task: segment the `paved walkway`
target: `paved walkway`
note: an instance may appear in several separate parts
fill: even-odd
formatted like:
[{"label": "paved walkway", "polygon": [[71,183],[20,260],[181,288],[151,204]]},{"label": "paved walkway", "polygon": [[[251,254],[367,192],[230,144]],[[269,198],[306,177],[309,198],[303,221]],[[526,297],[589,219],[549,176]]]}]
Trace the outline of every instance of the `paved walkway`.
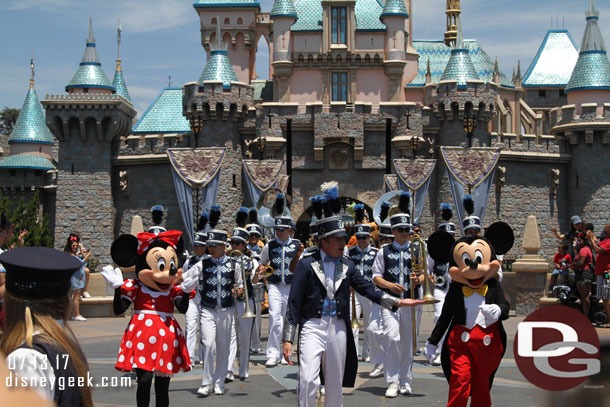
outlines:
[{"label": "paved walkway", "polygon": [[[263,406],[267,407],[296,405],[296,377],[297,367],[283,365],[268,369],[264,367],[265,355],[252,355],[249,379],[243,382],[238,380],[226,385],[226,394],[222,396],[211,395],[204,399],[197,397],[196,392],[201,379],[201,367],[196,365],[191,372],[176,375],[170,382],[170,402],[175,406],[205,405],[224,406]],[[440,367],[433,367],[426,363],[423,356],[416,356],[414,367],[413,393],[410,397],[400,396],[395,399],[385,399],[384,394],[387,386],[383,378],[369,379],[368,374],[372,367],[361,361],[355,389],[344,389],[344,405],[348,407],[395,406],[414,405],[418,407],[433,406],[442,406],[446,404],[448,387]],[[103,376],[117,380],[128,377],[135,378],[134,374],[125,374],[114,370],[118,348],[123,332],[128,322],[128,318],[93,318],[83,322],[72,322],[72,326],[88,358],[94,382],[99,383]],[[523,318],[511,317],[505,324],[509,340],[505,356],[496,376],[492,392],[493,406],[547,406],[550,395],[528,383],[520,373],[514,361],[512,347],[517,325]],[[136,384],[134,379],[130,387],[99,387],[94,390],[95,405],[102,407],[135,405]],[[421,331],[418,339],[422,347],[433,327],[431,312],[426,312],[421,326]],[[263,318],[263,332],[266,340],[268,318]],[[610,336],[610,329],[598,330],[601,336]],[[184,327],[184,316],[177,315],[180,324]],[[154,406],[154,395],[151,399],[151,406]]]}]

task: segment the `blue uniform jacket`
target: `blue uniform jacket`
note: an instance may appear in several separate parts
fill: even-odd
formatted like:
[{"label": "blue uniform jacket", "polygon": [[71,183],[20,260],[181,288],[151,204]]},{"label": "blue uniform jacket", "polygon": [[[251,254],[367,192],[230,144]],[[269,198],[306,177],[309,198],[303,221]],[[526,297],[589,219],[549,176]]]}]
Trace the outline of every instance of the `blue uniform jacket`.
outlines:
[{"label": "blue uniform jacket", "polygon": [[[286,322],[294,330],[297,326],[302,327],[307,320],[321,317],[324,300],[327,296],[324,281],[324,268],[319,251],[313,254],[302,258],[297,265],[293,278],[289,295]],[[350,285],[363,296],[378,304],[385,305],[392,304],[392,301],[382,301],[383,292],[376,290],[373,284],[365,279],[357,270],[354,264],[350,259],[342,257],[343,271],[336,283],[337,289],[335,294],[336,302],[337,318],[344,319],[346,326],[347,348],[343,387],[354,387],[357,370],[357,356],[350,324]]]}]

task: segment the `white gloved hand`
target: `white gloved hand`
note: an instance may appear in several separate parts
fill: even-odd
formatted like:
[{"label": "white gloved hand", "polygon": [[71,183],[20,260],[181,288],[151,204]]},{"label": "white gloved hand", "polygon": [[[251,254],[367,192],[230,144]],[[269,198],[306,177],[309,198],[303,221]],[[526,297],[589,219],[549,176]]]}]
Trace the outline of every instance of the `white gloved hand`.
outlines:
[{"label": "white gloved hand", "polygon": [[101,274],[107,282],[108,285],[115,289],[116,289],[122,286],[124,282],[122,273],[119,268],[113,268],[110,264],[102,268]]},{"label": "white gloved hand", "polygon": [[436,357],[436,353],[438,348],[438,345],[434,345],[428,342],[426,343],[425,356],[427,360],[428,360],[430,364],[432,364]]},{"label": "white gloved hand", "polygon": [[500,307],[496,304],[483,304],[479,306],[485,318],[487,324],[494,323],[498,321],[501,315],[501,311]]},{"label": "white gloved hand", "polygon": [[196,273],[197,270],[193,268],[190,269],[186,271],[188,272],[183,273],[183,281],[181,285],[180,286],[181,290],[185,293],[187,293],[193,290],[196,286],[198,282],[198,273]]}]

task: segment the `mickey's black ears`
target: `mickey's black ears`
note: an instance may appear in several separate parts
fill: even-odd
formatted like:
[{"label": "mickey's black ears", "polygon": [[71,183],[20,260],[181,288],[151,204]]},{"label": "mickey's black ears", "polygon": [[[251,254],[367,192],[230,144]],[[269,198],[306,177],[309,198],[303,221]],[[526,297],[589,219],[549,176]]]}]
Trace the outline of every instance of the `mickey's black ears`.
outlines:
[{"label": "mickey's black ears", "polygon": [[501,222],[495,222],[487,228],[485,233],[485,237],[492,245],[497,255],[502,255],[508,252],[512,247],[515,239],[513,230],[507,223]]},{"label": "mickey's black ears", "polygon": [[427,242],[428,253],[433,260],[438,264],[443,264],[449,262],[451,255],[451,249],[455,241],[454,237],[446,231],[437,231],[430,235]]},{"label": "mickey's black ears", "polygon": [[121,267],[130,267],[136,264],[137,257],[138,239],[134,236],[130,234],[123,234],[114,241],[111,246],[111,257],[116,264]]}]

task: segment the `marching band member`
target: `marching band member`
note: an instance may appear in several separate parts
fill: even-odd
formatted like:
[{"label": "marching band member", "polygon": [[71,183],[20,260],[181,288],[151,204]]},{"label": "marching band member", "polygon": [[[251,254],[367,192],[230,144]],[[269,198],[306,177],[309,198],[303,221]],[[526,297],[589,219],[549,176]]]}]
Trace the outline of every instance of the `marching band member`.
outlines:
[{"label": "marching band member", "polygon": [[[225,247],[227,240],[227,231],[214,229],[208,232],[207,242],[209,255],[204,258],[187,272],[194,272],[199,278],[199,290],[201,298],[201,317],[200,321],[201,341],[204,358],[203,363],[202,382],[196,393],[204,397],[209,395],[212,385],[214,394],[220,395],[224,394],[224,381],[227,374],[227,361],[229,356],[231,332],[233,324],[234,306],[232,293],[235,287],[243,287],[241,273],[238,266],[233,267],[231,260],[225,253]],[[216,365],[214,371],[214,344],[216,349]],[[215,228],[215,224],[210,217],[210,225]]]},{"label": "marching band member", "polygon": [[382,223],[379,227],[379,245],[380,249],[384,245],[393,243],[394,239],[394,235],[392,233],[391,229],[391,225],[388,223]]},{"label": "marching band member", "polygon": [[[190,356],[191,364],[195,364],[195,356],[197,348],[197,333],[199,325],[201,310],[201,298],[198,290],[195,290],[196,293],[194,298],[189,300],[189,306],[185,315],[186,337],[187,348]],[[202,232],[196,232],[193,244],[193,255],[187,259],[183,266],[183,270],[188,270],[200,261],[206,255],[207,245],[207,234]],[[202,347],[199,347],[198,357],[200,364],[203,360]]]},{"label": "marching band member", "polygon": [[275,218],[275,239],[268,242],[261,252],[260,259],[259,272],[263,271],[265,266],[269,265],[273,266],[274,274],[268,280],[269,312],[269,334],[266,353],[267,359],[265,367],[273,367],[281,362],[281,356],[280,343],[290,287],[293,275],[289,268],[290,262],[296,254],[300,244],[298,240],[290,238],[289,233],[292,219],[288,216],[280,216]]},{"label": "marching band member", "polygon": [[[370,360],[374,367],[373,371],[369,375],[369,377],[380,377],[383,373],[384,368],[383,329],[381,318],[381,307],[359,293],[355,294],[363,310],[364,326],[365,329],[364,334],[362,355],[364,359],[368,354],[370,348]],[[367,224],[357,224],[355,227],[355,234],[358,244],[349,250],[349,257],[354,263],[358,272],[368,281],[372,283],[372,273],[373,263],[380,249],[370,246],[370,236],[371,226]]]},{"label": "marching band member", "polygon": [[[390,220],[394,241],[391,245],[385,245],[379,250],[373,266],[373,280],[375,284],[387,293],[393,293],[403,298],[410,297],[411,285],[417,285],[422,281],[411,272],[410,262],[411,258],[410,245],[410,217],[408,213],[410,194],[402,192],[399,199],[399,206],[401,213],[391,216]],[[385,394],[388,398],[396,397],[400,390],[400,394],[411,394],[413,351],[413,331],[411,310],[400,310],[396,313],[392,313],[385,309],[382,312],[384,331],[386,338],[385,363],[385,374],[386,382],[390,384]],[[416,319],[421,317],[421,307],[416,307]],[[414,292],[415,296],[420,297],[416,286]]]},{"label": "marching band member", "polygon": [[[262,316],[262,302],[264,301],[265,291],[265,285],[262,279],[257,279],[257,282],[253,284],[253,297],[255,306],[254,310],[256,315],[252,334],[251,343],[253,353],[259,353],[263,351],[260,339]],[[252,258],[258,262],[263,245],[259,243],[262,236],[262,229],[259,224],[251,223],[246,228],[250,234],[246,248],[252,254]],[[254,209],[250,209],[250,221],[257,218],[251,214],[257,211]]]},{"label": "marching band member", "polygon": [[291,364],[292,343],[297,326],[300,326],[298,400],[301,407],[315,407],[317,389],[320,384],[320,377],[323,373],[326,390],[325,407],[342,407],[342,386],[353,387],[357,371],[357,358],[349,322],[350,287],[354,287],[362,295],[388,309],[421,303],[410,299],[400,300],[375,289],[356,269],[352,261],[343,256],[346,235],[339,217],[331,217],[318,221],[317,226],[320,243],[320,251],[304,257],[297,265],[291,289],[283,338],[284,343],[283,352],[284,358]]},{"label": "marching band member", "polygon": [[[242,318],[246,310],[245,295],[240,294],[237,298],[237,306],[239,321],[239,345],[240,349],[239,368],[239,376],[242,381],[248,378],[250,345],[253,326],[254,318]],[[237,250],[242,253],[246,278],[245,285],[246,286],[251,309],[254,309],[253,277],[258,267],[258,263],[256,259],[250,257],[246,248],[246,244],[249,234],[247,230],[242,228],[235,228],[231,236],[231,250]],[[237,341],[232,338],[229,359],[228,371],[232,371],[233,362],[237,353]],[[241,270],[241,259],[232,258],[237,263]]]}]

